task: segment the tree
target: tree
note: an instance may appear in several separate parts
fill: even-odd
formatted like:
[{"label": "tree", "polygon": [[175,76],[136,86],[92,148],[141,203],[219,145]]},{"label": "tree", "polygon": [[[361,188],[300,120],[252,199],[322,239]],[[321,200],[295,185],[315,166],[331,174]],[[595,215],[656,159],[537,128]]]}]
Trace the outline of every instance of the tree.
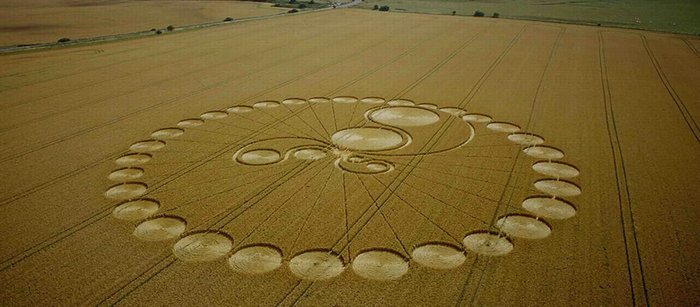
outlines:
[{"label": "tree", "polygon": [[495,18],[499,18],[500,16],[500,14],[496,12],[494,12],[492,17]]},{"label": "tree", "polygon": [[232,17],[227,17],[223,20],[226,22],[230,22],[234,20]]},{"label": "tree", "polygon": [[381,6],[379,9],[379,11],[389,11],[390,7],[388,6]]},{"label": "tree", "polygon": [[174,30],[174,26],[170,25],[165,28],[169,31],[173,31]]},{"label": "tree", "polygon": [[300,3],[298,7],[301,9],[308,7],[306,5],[302,3],[301,5]]},{"label": "tree", "polygon": [[291,9],[293,10],[289,10],[288,13],[296,13],[299,11],[296,9]]},{"label": "tree", "polygon": [[485,14],[481,11],[477,10],[478,11],[475,11],[473,16],[478,17],[483,17],[484,15]]},{"label": "tree", "polygon": [[452,11],[452,14],[453,16],[456,15],[456,11]]},{"label": "tree", "polygon": [[58,43],[65,43],[70,41],[70,39],[68,38],[62,38],[58,40]]},{"label": "tree", "polygon": [[379,6],[378,5],[374,5],[373,10],[378,10],[379,8]]}]

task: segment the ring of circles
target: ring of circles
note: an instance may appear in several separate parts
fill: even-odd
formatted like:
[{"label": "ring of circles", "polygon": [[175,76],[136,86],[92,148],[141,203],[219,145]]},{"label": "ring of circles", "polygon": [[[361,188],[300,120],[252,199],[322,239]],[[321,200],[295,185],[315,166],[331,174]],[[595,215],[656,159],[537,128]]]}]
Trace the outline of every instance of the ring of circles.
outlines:
[{"label": "ring of circles", "polygon": [[[130,146],[130,151],[114,160],[119,167],[107,176],[115,184],[107,188],[104,194],[107,198],[119,201],[112,213],[115,218],[135,222],[134,235],[139,239],[147,241],[177,240],[173,247],[174,256],[185,261],[210,261],[227,256],[229,266],[236,272],[251,274],[264,274],[280,268],[284,263],[297,278],[312,280],[325,280],[339,275],[349,266],[361,277],[376,280],[390,280],[399,278],[408,272],[411,261],[435,269],[451,269],[461,265],[466,259],[467,252],[485,256],[503,256],[514,250],[514,238],[533,240],[549,237],[552,227],[545,219],[558,220],[570,218],[576,214],[576,207],[561,197],[572,197],[581,194],[580,186],[566,179],[579,176],[579,169],[561,161],[565,153],[554,147],[544,145],[544,137],[521,131],[520,127],[512,123],[496,121],[486,114],[474,113],[455,107],[439,107],[433,104],[417,104],[410,100],[398,99],[389,101],[376,97],[359,98],[343,96],[333,98],[317,97],[306,99],[292,98],[281,101],[263,101],[248,105],[236,105],[223,110],[205,112],[197,118],[184,119],[175,126],[152,131],[149,139],[137,142]],[[499,216],[490,227],[469,232],[464,235],[461,246],[442,242],[426,242],[415,247],[409,256],[380,246],[362,251],[347,265],[341,255],[329,249],[306,250],[286,259],[282,250],[264,242],[242,246],[234,250],[233,238],[221,230],[185,231],[189,228],[184,217],[158,214],[161,205],[158,200],[146,197],[150,187],[139,181],[146,175],[142,165],[148,165],[160,149],[165,148],[168,142],[185,135],[187,131],[230,116],[285,107],[292,111],[312,105],[322,106],[332,104],[361,104],[366,106],[363,116],[364,124],[339,129],[324,139],[301,137],[285,137],[260,139],[237,145],[229,159],[240,165],[256,167],[280,164],[299,160],[311,162],[331,157],[336,168],[342,171],[368,176],[398,171],[392,161],[393,157],[417,157],[454,150],[468,144],[475,137],[475,127],[502,134],[509,141],[521,146],[522,153],[537,160],[532,164],[532,171],[548,177],[534,182],[534,188],[542,194],[525,197],[521,206],[530,214],[514,213]],[[406,131],[437,124],[446,120],[456,121],[464,136],[439,148],[429,147],[425,150],[415,150],[416,140]]]}]

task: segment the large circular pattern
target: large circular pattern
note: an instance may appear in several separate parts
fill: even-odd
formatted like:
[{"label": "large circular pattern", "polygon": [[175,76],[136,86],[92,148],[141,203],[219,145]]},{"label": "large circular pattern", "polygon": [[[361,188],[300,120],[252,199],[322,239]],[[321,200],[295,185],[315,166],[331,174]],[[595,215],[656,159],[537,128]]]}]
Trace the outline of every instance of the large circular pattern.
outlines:
[{"label": "large circular pattern", "polygon": [[159,216],[144,221],[137,225],[133,233],[138,238],[144,241],[160,241],[173,239],[179,237],[186,229],[186,223],[184,219],[174,216]]},{"label": "large circular pattern", "polygon": [[513,243],[506,236],[496,233],[485,231],[478,231],[468,234],[463,240],[464,246],[469,250],[480,255],[491,256],[502,256],[511,252],[514,247]]},{"label": "large circular pattern", "polygon": [[371,250],[359,254],[352,262],[352,268],[355,273],[365,278],[375,280],[394,280],[399,278],[407,273],[409,267],[408,260],[399,253],[389,250]]},{"label": "large circular pattern", "polygon": [[496,132],[509,133],[514,133],[520,131],[521,129],[520,127],[514,124],[505,122],[495,122],[495,121],[488,124],[487,123],[487,128]]},{"label": "large circular pattern", "polygon": [[525,198],[521,206],[535,215],[546,218],[555,219],[565,219],[573,217],[576,213],[576,208],[570,203],[564,200],[552,197],[538,196]]},{"label": "large circular pattern", "polygon": [[241,155],[237,157],[238,161],[245,164],[254,165],[265,165],[275,163],[281,160],[282,158],[281,154],[278,151],[266,149],[260,149],[258,150],[254,150],[242,153]]},{"label": "large circular pattern", "polygon": [[358,99],[356,97],[346,96],[341,96],[333,98],[333,102],[340,103],[353,103],[358,102]]},{"label": "large circular pattern", "polygon": [[112,199],[121,200],[132,199],[140,196],[147,192],[147,185],[143,183],[139,182],[125,182],[110,187],[104,192],[105,197]]},{"label": "large circular pattern", "polygon": [[152,157],[150,154],[142,153],[130,153],[132,154],[127,154],[120,157],[115,160],[115,163],[122,166],[132,166],[141,165],[146,163],[150,161]]},{"label": "large circular pattern", "polygon": [[575,167],[571,165],[564,163],[560,162],[540,161],[532,165],[532,169],[537,172],[544,175],[559,178],[570,178],[577,177],[581,172]]},{"label": "large circular pattern", "polygon": [[227,235],[217,232],[198,232],[189,234],[180,239],[173,247],[173,251],[176,257],[185,261],[211,261],[224,256],[232,249],[233,243],[231,238]]},{"label": "large circular pattern", "polygon": [[170,127],[172,128],[165,128],[157,130],[151,133],[151,138],[159,140],[170,139],[178,137],[184,134],[184,130],[180,128]]},{"label": "large circular pattern", "polygon": [[[196,117],[179,120],[175,126],[165,127],[151,132],[150,138],[133,143],[129,148],[130,152],[115,158],[116,167],[106,177],[113,183],[104,192],[104,197],[116,200],[111,215],[117,219],[136,222],[133,234],[142,241],[173,241],[172,250],[177,259],[184,261],[212,261],[226,256],[231,270],[243,274],[263,274],[271,272],[286,264],[293,275],[301,279],[316,281],[331,279],[341,274],[347,268],[342,257],[333,250],[347,252],[336,245],[305,251],[285,262],[282,249],[265,243],[254,243],[238,248],[232,253],[234,240],[224,228],[211,225],[194,225],[199,231],[186,233],[187,223],[181,213],[196,211],[201,198],[194,197],[191,201],[172,204],[170,198],[164,205],[152,196],[189,187],[187,183],[161,189],[160,168],[161,160],[153,164],[154,155],[167,146],[176,146],[171,150],[165,151],[163,164],[177,164],[182,162],[174,158],[181,153],[191,163],[226,160],[246,168],[245,174],[226,170],[218,165],[202,169],[222,177],[210,178],[208,173],[192,185],[212,184],[207,188],[198,185],[197,190],[218,195],[219,191],[234,191],[255,181],[236,182],[234,176],[245,176],[263,182],[273,182],[270,188],[260,189],[262,197],[276,190],[277,175],[265,177],[264,169],[272,170],[293,163],[308,165],[330,161],[341,171],[353,174],[357,177],[343,175],[342,182],[353,182],[354,187],[366,185],[366,180],[386,174],[400,174],[406,167],[398,157],[454,155],[451,151],[469,147],[469,141],[480,134],[506,144],[521,151],[528,157],[540,159],[531,163],[531,175],[545,175],[550,178],[535,178],[534,189],[548,195],[529,195],[522,200],[520,211],[507,212],[492,223],[478,226],[486,229],[465,229],[466,234],[458,245],[441,242],[410,242],[413,249],[408,255],[380,246],[369,246],[354,256],[350,253],[352,270],[357,276],[372,280],[396,280],[407,274],[410,266],[416,264],[435,270],[445,270],[457,268],[464,263],[469,253],[488,257],[503,256],[515,250],[514,240],[547,238],[553,227],[544,219],[561,220],[575,217],[578,208],[563,198],[579,195],[582,189],[575,183],[561,179],[579,177],[579,168],[560,160],[565,156],[562,150],[545,144],[544,137],[523,131],[517,124],[494,120],[491,116],[457,107],[414,102],[406,99],[386,100],[380,97],[357,98],[352,96],[320,97],[288,98],[278,101],[269,100],[231,106],[221,110],[210,110]],[[285,137],[274,137],[271,129],[264,138],[244,144],[235,140],[218,140],[213,144],[232,145],[231,151],[219,151],[212,158],[202,159],[188,156],[179,142],[201,143],[195,137],[202,134],[228,136],[216,130],[240,125],[253,135],[280,117],[285,121],[299,120],[297,127],[288,123],[276,128]],[[422,132],[441,127],[448,122],[468,128],[451,132],[452,136],[469,131],[466,141],[437,150],[424,152],[406,152],[424,144],[419,138],[432,135]],[[323,211],[322,206],[338,205],[332,201],[326,204],[318,198],[309,214]],[[289,206],[306,206],[303,202],[314,200],[302,197],[289,202]],[[347,190],[340,202],[355,198],[357,191]],[[319,118],[320,114],[333,118],[333,129]],[[191,145],[205,153],[210,144]],[[433,190],[420,184],[421,192],[430,196]],[[476,163],[474,172],[491,170]],[[319,119],[315,127],[305,121],[311,118]],[[294,112],[312,110],[304,118]],[[432,168],[434,164],[425,163],[419,170]],[[363,118],[360,124],[352,122],[353,116]],[[154,187],[151,191],[146,183],[154,179]],[[204,128],[216,119],[220,124]],[[230,208],[244,208],[248,205],[236,204]],[[313,184],[306,184],[298,189],[313,188]],[[157,215],[160,210],[176,215]],[[324,193],[324,189],[315,188],[313,193]],[[332,173],[322,184],[331,183]],[[257,172],[254,167],[268,166]],[[278,212],[294,212],[287,208]],[[430,163],[442,163],[439,158]],[[431,178],[440,180],[434,172]],[[341,116],[350,116],[349,122]],[[258,172],[263,179],[256,178]],[[230,224],[235,218],[226,220]]]},{"label": "large circular pattern", "polygon": [[143,176],[145,172],[142,168],[134,167],[126,167],[128,168],[123,168],[112,171],[113,172],[108,175],[108,179],[115,181],[125,181],[134,180],[139,178]]},{"label": "large circular pattern", "polygon": [[541,239],[551,235],[551,226],[535,217],[519,214],[510,214],[499,218],[496,223],[496,226],[502,231],[510,236],[528,239]]},{"label": "large circular pattern", "polygon": [[230,113],[246,113],[251,112],[254,110],[253,107],[247,106],[237,105],[239,106],[234,106],[227,108],[227,110],[226,111]]},{"label": "large circular pattern", "polygon": [[395,131],[383,128],[348,128],[337,132],[332,135],[331,138],[332,143],[342,148],[346,149],[364,151],[379,151],[391,149],[399,147],[404,141],[404,139],[401,134]]},{"label": "large circular pattern", "polygon": [[267,245],[255,245],[242,248],[229,257],[228,263],[233,270],[240,273],[251,274],[262,274],[278,269],[282,264],[282,254],[280,250],[275,247]]},{"label": "large circular pattern", "polygon": [[435,113],[422,108],[412,107],[392,107],[390,108],[385,108],[374,111],[369,115],[370,119],[378,123],[390,126],[408,127],[425,126],[433,124],[439,121],[440,117]]},{"label": "large circular pattern", "polygon": [[161,205],[157,201],[150,199],[137,199],[123,202],[116,206],[113,211],[112,214],[115,218],[128,221],[137,221],[145,219],[156,213]]},{"label": "large circular pattern", "polygon": [[556,148],[549,146],[533,146],[522,149],[526,155],[536,158],[553,160],[554,159],[560,159],[564,157],[564,153],[560,150]]},{"label": "large circular pattern", "polygon": [[159,150],[163,148],[167,144],[163,141],[159,140],[143,140],[145,141],[140,141],[131,145],[130,150],[137,152],[150,152]]},{"label": "large circular pattern", "polygon": [[200,115],[200,118],[207,120],[217,120],[222,119],[227,117],[228,115],[226,112],[222,111],[208,111],[210,112],[206,112]]},{"label": "large circular pattern", "polygon": [[483,114],[474,113],[470,113],[462,116],[462,118],[464,121],[476,123],[488,123],[492,121],[492,119],[490,116]]},{"label": "large circular pattern", "polygon": [[319,250],[302,253],[292,258],[289,263],[289,268],[294,275],[302,279],[309,280],[326,280],[338,276],[344,271],[345,267],[341,257],[331,251]]},{"label": "large circular pattern", "polygon": [[581,194],[581,189],[575,184],[571,182],[562,180],[549,179],[537,180],[534,185],[536,189],[542,192],[555,196],[576,196]]},{"label": "large circular pattern", "polygon": [[200,126],[204,124],[204,121],[200,119],[196,119],[192,118],[194,119],[185,119],[178,122],[177,125],[179,127],[187,128],[191,128]]},{"label": "large circular pattern", "polygon": [[326,157],[327,155],[325,151],[323,150],[318,149],[314,148],[303,148],[305,149],[301,149],[294,152],[294,157],[298,159],[309,160],[318,160]]},{"label": "large circular pattern", "polygon": [[443,243],[429,243],[415,248],[411,254],[413,259],[417,262],[427,267],[443,270],[455,268],[463,264],[466,259],[465,253],[461,248]]},{"label": "large circular pattern", "polygon": [[524,145],[538,145],[544,143],[544,139],[540,136],[534,134],[528,133],[513,133],[507,136],[508,140],[509,140],[517,144]]}]

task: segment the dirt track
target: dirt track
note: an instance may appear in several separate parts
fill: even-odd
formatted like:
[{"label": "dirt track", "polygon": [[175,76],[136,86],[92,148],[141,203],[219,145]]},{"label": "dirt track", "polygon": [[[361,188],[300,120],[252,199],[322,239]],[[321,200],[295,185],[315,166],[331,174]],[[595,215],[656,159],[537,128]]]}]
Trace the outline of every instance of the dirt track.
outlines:
[{"label": "dirt track", "polygon": [[[0,299],[6,304],[108,304],[387,305],[542,305],[698,305],[697,227],[700,172],[697,118],[700,95],[700,56],[689,46],[699,46],[694,38],[650,33],[518,21],[398,14],[345,9],[89,47],[13,55],[0,58],[0,108],[6,116],[0,127],[1,198]],[[536,160],[492,124],[464,121],[453,109],[432,110],[431,103],[438,108],[455,107],[516,125],[565,153],[561,161],[574,166],[581,175],[565,179],[581,189],[581,196],[560,196],[576,208],[576,216],[561,220],[546,218],[529,229],[509,232],[499,219],[506,214],[533,214],[522,207],[524,198],[549,194],[533,183],[548,177],[532,169]],[[113,210],[124,198],[154,198],[160,203],[157,213],[181,217],[188,230],[217,230],[226,235],[212,235],[212,247],[191,251],[176,239],[154,242],[140,240],[132,234],[136,228],[147,240],[152,233],[113,216]],[[512,237],[513,250],[502,256],[486,256],[462,244],[465,236],[479,230],[497,230],[498,226]],[[432,269],[415,249],[437,240],[458,266],[447,269]],[[152,160],[107,178],[133,143],[155,137],[165,142],[138,143],[131,151],[152,152]],[[368,152],[337,131],[356,126],[384,128],[363,132],[382,134]],[[270,261],[229,265],[229,255],[255,243]],[[299,253],[322,248],[318,257],[330,257],[326,270],[310,271]],[[323,151],[320,160],[300,159],[294,146]],[[373,110],[378,107],[413,115],[408,123]],[[356,102],[349,98],[326,102],[306,98],[339,96],[383,98]],[[340,144],[375,160],[353,163]],[[191,120],[168,131],[152,132],[202,115],[205,124],[193,127]],[[256,276],[240,272],[274,266],[280,253],[280,267]],[[145,183],[145,192],[138,184],[109,188],[124,181]],[[239,113],[235,105],[254,106],[251,112]],[[546,235],[544,239],[527,239],[516,235]],[[226,255],[207,262],[185,261],[212,257]],[[373,267],[373,261],[385,261],[386,266]],[[181,219],[169,220],[175,230]],[[256,141],[285,137],[269,143]]]}]

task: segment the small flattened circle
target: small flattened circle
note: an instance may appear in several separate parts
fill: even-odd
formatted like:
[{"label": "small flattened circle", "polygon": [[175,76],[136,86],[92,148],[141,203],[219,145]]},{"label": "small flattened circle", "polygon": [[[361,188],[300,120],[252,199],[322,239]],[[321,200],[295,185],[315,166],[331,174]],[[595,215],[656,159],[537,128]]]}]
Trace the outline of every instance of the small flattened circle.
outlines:
[{"label": "small flattened circle", "polygon": [[306,104],[307,102],[306,100],[299,98],[289,98],[282,101],[282,103],[286,105],[299,105]]},{"label": "small flattened circle", "polygon": [[435,269],[453,269],[463,264],[466,259],[464,251],[457,247],[442,243],[427,243],[429,244],[422,245],[413,250],[412,255],[412,259],[424,266]]},{"label": "small flattened circle", "polygon": [[165,147],[166,143],[164,141],[158,140],[143,140],[145,141],[140,141],[133,144],[128,148],[132,151],[139,152],[150,152],[159,150]]},{"label": "small flattened circle", "polygon": [[109,187],[104,193],[105,197],[111,199],[122,200],[126,200],[136,198],[146,193],[147,189],[147,185],[145,183],[137,182],[125,182]]},{"label": "small flattened circle", "polygon": [[277,151],[269,149],[258,149],[246,152],[242,154],[238,157],[238,161],[245,164],[256,165],[261,165],[272,164],[281,161],[282,158],[281,154]]},{"label": "small flattened circle", "polygon": [[135,200],[127,201],[120,204],[116,206],[112,212],[113,217],[121,220],[132,221],[136,221],[145,219],[154,214],[158,211],[160,205],[157,201],[150,199],[137,199]]},{"label": "small flattened circle", "polygon": [[140,153],[131,153],[122,156],[116,159],[115,163],[122,166],[130,166],[141,165],[146,163],[150,161],[152,157],[150,154]]},{"label": "small flattened circle", "polygon": [[302,253],[292,258],[289,263],[290,271],[296,276],[302,279],[309,280],[326,280],[337,276],[344,271],[345,267],[341,258],[336,254],[330,251],[318,251],[310,251]]},{"label": "small flattened circle", "polygon": [[217,232],[199,232],[195,233],[192,233],[180,239],[173,247],[173,251],[176,257],[184,261],[211,261],[224,256],[232,249],[233,245],[232,239],[227,235]]},{"label": "small flattened circle", "polygon": [[378,162],[371,162],[366,165],[366,167],[367,169],[373,172],[385,172],[389,170],[390,168],[390,166],[384,163]]},{"label": "small flattened circle", "polygon": [[280,103],[276,101],[262,101],[254,104],[253,105],[254,108],[259,108],[263,109],[276,108],[280,106]]},{"label": "small flattened circle", "polygon": [[570,178],[577,177],[581,172],[575,167],[565,163],[559,162],[543,161],[533,163],[532,168],[533,170],[541,174],[548,176],[560,178]]},{"label": "small flattened circle", "polygon": [[366,98],[362,98],[360,101],[364,103],[375,104],[381,104],[385,102],[385,99],[378,97],[364,97]]},{"label": "small flattened circle", "polygon": [[544,180],[539,180],[534,183],[535,188],[540,191],[554,196],[576,196],[581,194],[581,188],[575,184],[567,181],[562,180],[548,179],[542,179]]},{"label": "small flattened circle", "polygon": [[440,108],[439,111],[444,112],[451,115],[458,117],[461,117],[468,113],[464,110],[459,108],[451,107],[442,107],[444,108]]},{"label": "small flattened circle", "polygon": [[384,108],[374,111],[369,114],[369,118],[375,122],[391,126],[407,126],[411,127],[416,126],[424,126],[436,123],[440,120],[440,116],[431,111],[425,109],[414,107],[390,107],[388,108]]},{"label": "small flattened circle", "polygon": [[528,133],[513,133],[509,135],[508,134],[507,139],[510,140],[510,141],[520,145],[538,145],[544,143],[544,139],[540,136],[534,134]]},{"label": "small flattened circle", "polygon": [[134,167],[130,167],[126,168],[123,168],[115,170],[108,175],[108,179],[114,181],[127,181],[137,179],[142,177],[145,173],[142,168]]},{"label": "small flattened circle", "polygon": [[294,152],[294,157],[298,159],[307,160],[318,160],[326,157],[327,155],[325,151],[319,149],[313,148],[303,148],[305,149],[300,149]]},{"label": "small flattened circle", "polygon": [[488,123],[492,121],[492,117],[489,116],[484,114],[474,113],[469,113],[464,115],[463,114],[462,119],[465,121],[475,123]]},{"label": "small flattened circle", "polygon": [[524,153],[529,156],[540,159],[550,159],[548,160],[556,159],[560,159],[564,157],[564,153],[560,150],[556,148],[549,146],[532,146],[523,149]]},{"label": "small flattened circle", "polygon": [[533,197],[529,197],[522,202],[522,207],[537,216],[554,219],[567,219],[573,217],[576,213],[576,208],[570,203],[561,199],[542,196],[537,196]]},{"label": "small flattened circle", "polygon": [[246,113],[251,112],[254,110],[253,107],[242,105],[235,105],[237,106],[228,107],[226,111],[230,113]]},{"label": "small flattened circle", "polygon": [[169,128],[165,128],[157,130],[151,133],[151,137],[158,140],[169,139],[175,138],[183,135],[184,134],[184,130],[180,128],[171,127]]},{"label": "small flattened circle", "polygon": [[493,131],[507,133],[514,133],[520,131],[520,127],[514,124],[505,122],[492,122],[486,125],[487,128]]},{"label": "small flattened circle", "polygon": [[276,247],[265,245],[255,245],[242,248],[229,257],[228,262],[230,267],[236,272],[248,274],[263,274],[275,270],[281,266],[283,260],[281,251]]},{"label": "small flattened circle", "polygon": [[200,126],[204,124],[204,121],[200,119],[190,118],[192,119],[186,119],[179,121],[177,125],[178,127],[189,128]]},{"label": "small flattened circle", "polygon": [[358,98],[350,96],[337,96],[339,97],[334,97],[332,100],[337,103],[353,103],[358,102]]},{"label": "small flattened circle", "polygon": [[226,118],[228,115],[229,114],[223,111],[209,111],[200,115],[201,120],[202,119],[209,120],[214,120]]},{"label": "small flattened circle", "polygon": [[330,102],[330,99],[325,97],[311,97],[313,98],[309,98],[308,101],[314,103],[326,103]]},{"label": "small flattened circle", "polygon": [[137,225],[133,233],[138,239],[145,241],[160,241],[174,239],[181,235],[186,230],[186,223],[184,219],[176,216],[159,216],[147,220]]},{"label": "small flattened circle", "polygon": [[413,101],[405,99],[396,99],[388,102],[387,104],[391,106],[415,106],[415,104]]},{"label": "small flattened circle", "polygon": [[500,217],[495,224],[499,229],[510,236],[528,239],[540,239],[548,237],[551,233],[551,228],[548,224],[537,218],[528,215],[518,214],[511,214]]},{"label": "small flattened circle", "polygon": [[426,109],[437,110],[438,108],[438,106],[434,104],[428,103],[420,103],[422,104],[418,104],[417,107],[425,108]]},{"label": "small flattened circle", "polygon": [[346,148],[352,150],[359,150],[378,151],[392,149],[398,147],[404,142],[403,137],[399,133],[392,130],[381,128],[348,128],[334,133],[331,138],[332,143],[342,148]]},{"label": "small flattened circle", "polygon": [[478,231],[468,234],[463,240],[464,246],[469,250],[478,254],[488,256],[501,256],[507,254],[513,250],[513,243],[506,237],[497,233],[485,231]]},{"label": "small flattened circle", "polygon": [[352,268],[355,273],[362,277],[373,280],[394,280],[399,278],[407,273],[409,268],[409,262],[404,256],[396,252],[389,250],[370,250],[360,254],[352,261]]}]

